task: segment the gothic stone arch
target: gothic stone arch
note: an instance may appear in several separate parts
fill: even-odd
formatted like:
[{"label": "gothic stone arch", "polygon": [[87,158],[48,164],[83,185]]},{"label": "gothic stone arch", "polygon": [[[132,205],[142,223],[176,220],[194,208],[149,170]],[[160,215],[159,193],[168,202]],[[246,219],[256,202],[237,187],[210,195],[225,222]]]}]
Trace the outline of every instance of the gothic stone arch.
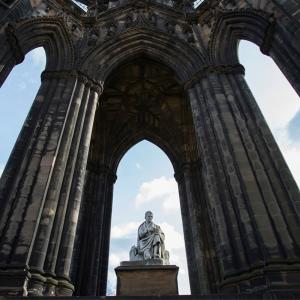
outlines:
[{"label": "gothic stone arch", "polygon": [[[186,209],[183,214],[183,222],[185,222],[188,251],[196,251],[193,247],[192,237],[200,239],[200,224],[195,224],[193,230],[190,225],[191,219],[189,208],[185,208],[188,196],[187,183],[194,184],[194,176],[200,176],[197,166],[199,158],[197,153],[195,136],[190,108],[185,98],[183,89],[176,80],[175,74],[161,63],[154,61],[143,55],[139,55],[132,60],[116,68],[106,80],[103,93],[100,99],[100,105],[96,115],[87,170],[88,174],[84,199],[85,203],[83,221],[78,233],[79,239],[78,244],[81,248],[77,259],[82,261],[77,263],[82,267],[77,276],[82,288],[78,294],[91,294],[95,289],[101,293],[106,285],[110,224],[111,222],[112,186],[116,177],[116,169],[121,158],[129,148],[142,139],[148,139],[164,150],[172,162],[181,191],[182,209]],[[194,288],[205,290],[207,282],[199,284],[201,276],[205,279],[206,268],[200,258],[189,254],[190,279],[194,280]],[[194,190],[191,197],[196,198]],[[127,57],[125,52],[123,59]],[[114,53],[110,56],[114,58]],[[79,240],[81,235],[83,240]],[[97,263],[97,268],[93,265]],[[195,268],[196,264],[200,268]]]},{"label": "gothic stone arch", "polygon": [[1,61],[2,63],[0,69],[0,87],[14,66],[22,62],[25,55],[33,49],[39,47],[43,47],[46,53],[47,61],[46,70],[68,70],[72,69],[74,62],[74,47],[66,28],[65,23],[60,19],[48,17],[36,18],[28,20],[21,20],[15,23],[8,23],[1,28],[0,34],[0,38],[2,46],[0,52]]},{"label": "gothic stone arch", "polygon": [[113,184],[118,163],[125,151],[141,139],[148,139],[162,148],[172,161],[179,190],[192,294],[228,293],[232,294],[255,293],[261,297],[284,290],[286,296],[299,288],[300,250],[299,190],[244,79],[244,69],[237,61],[237,41],[243,37],[258,44],[264,53],[269,53],[299,93],[299,61],[300,26],[298,20],[288,13],[284,4],[278,4],[277,0],[261,1],[204,1],[196,10],[186,1],[169,2],[162,0],[103,2],[101,6],[95,6],[88,0],[88,11],[84,12],[70,2],[54,0],[29,1],[27,7],[17,0],[12,7],[1,16],[0,74],[2,83],[14,65],[21,62],[24,54],[38,46],[44,46],[47,54],[47,67],[42,76],[42,84],[0,181],[1,216],[0,221],[0,293],[23,295],[101,295],[105,293]]},{"label": "gothic stone arch", "polygon": [[259,46],[262,53],[270,56],[285,75],[300,96],[299,81],[299,60],[300,60],[298,47],[294,35],[287,31],[278,20],[277,12],[270,8],[267,11],[250,8],[239,11],[233,11],[221,13],[216,18],[211,37],[209,41],[209,50],[210,60],[212,64],[222,65],[227,63],[238,64],[238,44],[239,40],[247,40],[254,43]]}]

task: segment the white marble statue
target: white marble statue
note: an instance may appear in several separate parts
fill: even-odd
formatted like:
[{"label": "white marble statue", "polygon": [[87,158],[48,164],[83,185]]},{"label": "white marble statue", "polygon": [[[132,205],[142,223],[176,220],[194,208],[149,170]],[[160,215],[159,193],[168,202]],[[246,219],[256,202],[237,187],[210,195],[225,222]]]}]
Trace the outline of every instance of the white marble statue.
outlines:
[{"label": "white marble statue", "polygon": [[151,264],[151,262],[156,263],[165,264],[169,264],[169,252],[165,248],[164,239],[165,241],[165,236],[163,232],[160,227],[153,222],[153,214],[150,210],[145,213],[145,221],[139,226],[138,230],[137,247],[133,246],[130,251],[130,261],[144,261]]}]

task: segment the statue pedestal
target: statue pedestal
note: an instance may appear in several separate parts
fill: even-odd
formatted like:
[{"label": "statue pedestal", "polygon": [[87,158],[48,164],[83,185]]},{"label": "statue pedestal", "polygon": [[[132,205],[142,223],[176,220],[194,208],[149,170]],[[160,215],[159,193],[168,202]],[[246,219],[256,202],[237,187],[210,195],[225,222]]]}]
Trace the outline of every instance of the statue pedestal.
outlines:
[{"label": "statue pedestal", "polygon": [[117,296],[149,296],[156,295],[154,296],[165,295],[178,295],[178,290],[177,277],[179,268],[175,265],[148,264],[146,265],[142,262],[131,262],[121,262],[121,265],[115,269],[117,277]]}]

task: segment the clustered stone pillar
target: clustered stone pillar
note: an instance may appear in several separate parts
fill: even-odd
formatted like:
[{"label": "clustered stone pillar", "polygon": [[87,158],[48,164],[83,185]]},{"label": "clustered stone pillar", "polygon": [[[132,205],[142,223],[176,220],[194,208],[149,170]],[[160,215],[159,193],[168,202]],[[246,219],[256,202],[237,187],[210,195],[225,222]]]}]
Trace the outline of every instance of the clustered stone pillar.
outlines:
[{"label": "clustered stone pillar", "polygon": [[88,174],[86,179],[85,192],[83,200],[83,205],[81,213],[83,219],[80,222],[78,245],[79,252],[77,258],[78,262],[74,264],[79,266],[77,270],[76,287],[77,287],[76,294],[81,296],[88,295],[106,295],[106,288],[109,254],[109,247],[113,193],[113,187],[116,180],[116,176],[108,166],[102,165],[98,166],[91,162],[88,165]]},{"label": "clustered stone pillar", "polygon": [[[185,163],[175,175],[176,181],[177,179],[180,198],[181,210],[184,232],[186,252],[188,253],[187,259],[191,290],[191,294],[208,294],[214,289],[210,284],[216,280],[210,280],[214,273],[214,270],[209,269],[209,261],[208,257],[205,257],[205,252],[209,243],[210,234],[211,230],[208,224],[200,220],[206,220],[205,211],[205,202],[202,184],[200,163],[198,160],[197,162]],[[206,244],[202,243],[205,239]]]},{"label": "clustered stone pillar", "polygon": [[0,226],[0,260],[1,264],[0,275],[2,284],[0,292],[5,294],[34,295],[50,294],[55,295],[65,294],[71,295],[74,288],[71,283],[69,275],[76,229],[93,123],[97,104],[101,88],[93,82],[75,71],[47,71],[42,74],[42,84],[20,134],[0,182],[1,221]]},{"label": "clustered stone pillar", "polygon": [[298,188],[250,91],[245,81],[242,65],[210,68],[186,89],[191,105],[197,139],[199,153],[201,158],[203,184],[207,198],[207,211],[212,230],[216,257],[218,262],[219,272],[218,290],[222,292],[247,292],[280,288],[290,288],[297,283],[300,273],[299,265],[300,261],[300,228],[298,207],[300,202]]}]

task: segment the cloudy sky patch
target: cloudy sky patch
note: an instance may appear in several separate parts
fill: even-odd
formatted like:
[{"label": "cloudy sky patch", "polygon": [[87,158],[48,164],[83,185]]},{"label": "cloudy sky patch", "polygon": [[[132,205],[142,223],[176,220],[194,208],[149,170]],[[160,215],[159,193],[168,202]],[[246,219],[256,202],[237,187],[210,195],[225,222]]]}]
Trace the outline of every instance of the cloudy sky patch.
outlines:
[{"label": "cloudy sky patch", "polygon": [[288,127],[288,138],[292,141],[297,144],[300,144],[300,110],[298,110],[298,111],[290,121],[289,120]]},{"label": "cloudy sky patch", "polygon": [[150,181],[142,183],[139,190],[138,194],[134,200],[136,206],[146,206],[150,202],[154,201],[158,203],[160,202],[164,211],[168,213],[175,212],[179,210],[179,206],[178,187],[176,182],[174,178],[167,178],[163,175],[162,177],[156,178]]},{"label": "cloudy sky patch", "polygon": [[134,234],[136,235],[136,231],[138,227],[141,224],[138,222],[130,222],[126,224],[114,225],[111,230],[111,238],[114,239],[122,238],[127,237],[132,237],[133,233]]},{"label": "cloudy sky patch", "polygon": [[45,53],[44,48],[41,47],[33,49],[29,54],[29,57],[30,59],[36,67],[41,67],[41,68],[45,66],[46,64],[46,57]]},{"label": "cloudy sky patch", "polygon": [[182,233],[178,232],[174,227],[174,226],[166,222],[164,222],[160,224],[160,225],[166,237],[165,241],[166,249],[170,251],[171,251],[174,249],[184,249],[184,241]]}]

